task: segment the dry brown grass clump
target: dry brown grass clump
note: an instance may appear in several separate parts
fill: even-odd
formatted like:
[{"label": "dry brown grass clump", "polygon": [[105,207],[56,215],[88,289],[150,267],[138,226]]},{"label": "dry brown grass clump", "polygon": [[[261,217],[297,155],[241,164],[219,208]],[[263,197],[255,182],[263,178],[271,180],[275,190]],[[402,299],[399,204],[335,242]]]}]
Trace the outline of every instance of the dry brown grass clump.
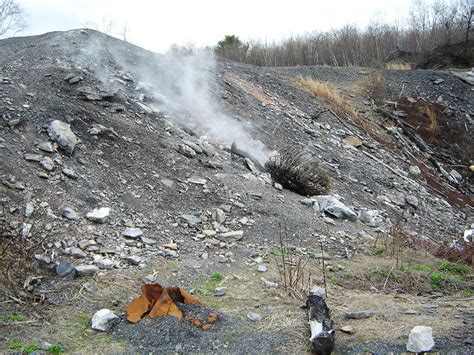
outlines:
[{"label": "dry brown grass clump", "polygon": [[358,114],[356,110],[349,100],[346,99],[338,89],[330,85],[331,84],[316,81],[308,77],[305,78],[301,77],[298,82],[314,96],[323,98],[329,105],[331,105],[336,113],[342,116],[347,116],[358,124],[365,129],[367,128],[367,124],[362,117]]},{"label": "dry brown grass clump", "polygon": [[265,165],[266,170],[270,173],[274,181],[279,183],[285,188],[305,196],[311,196],[325,194],[330,190],[330,179],[326,172],[320,168],[317,161],[299,147],[291,147],[287,146],[279,150],[280,154],[270,158]]},{"label": "dry brown grass clump", "polygon": [[433,136],[437,133],[439,128],[437,116],[435,111],[433,107],[429,105],[427,106],[426,107],[426,114],[428,118],[429,122],[428,130],[431,135]]},{"label": "dry brown grass clump", "polygon": [[412,67],[410,63],[406,63],[402,62],[403,63],[387,63],[386,65],[386,69],[393,70],[408,70],[412,69]]}]

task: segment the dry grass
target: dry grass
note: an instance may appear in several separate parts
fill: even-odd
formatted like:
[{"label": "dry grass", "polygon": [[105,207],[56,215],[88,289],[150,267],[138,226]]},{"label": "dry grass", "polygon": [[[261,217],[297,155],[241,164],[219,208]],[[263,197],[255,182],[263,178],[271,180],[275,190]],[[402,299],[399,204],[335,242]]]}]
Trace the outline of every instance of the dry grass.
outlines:
[{"label": "dry grass", "polygon": [[428,129],[429,133],[433,136],[437,133],[439,129],[438,120],[435,110],[431,106],[427,105],[429,106],[426,106],[426,116],[427,116],[429,120],[429,124]]},{"label": "dry grass", "polygon": [[386,65],[386,69],[393,70],[411,70],[412,68],[412,67],[410,63],[401,62],[403,63],[387,63]]},{"label": "dry grass", "polygon": [[299,80],[300,84],[304,86],[309,92],[315,96],[324,98],[327,102],[334,106],[334,107],[338,113],[343,113],[353,117],[358,116],[354,108],[349,101],[345,99],[339,90],[327,83],[319,82],[307,77],[308,78],[302,78],[302,76]]},{"label": "dry grass", "polygon": [[330,179],[326,172],[320,168],[318,162],[301,148],[296,146],[286,146],[279,149],[279,154],[269,159],[265,165],[265,169],[270,173],[274,181],[278,182],[285,188],[304,196],[311,196],[325,194],[330,190]]}]

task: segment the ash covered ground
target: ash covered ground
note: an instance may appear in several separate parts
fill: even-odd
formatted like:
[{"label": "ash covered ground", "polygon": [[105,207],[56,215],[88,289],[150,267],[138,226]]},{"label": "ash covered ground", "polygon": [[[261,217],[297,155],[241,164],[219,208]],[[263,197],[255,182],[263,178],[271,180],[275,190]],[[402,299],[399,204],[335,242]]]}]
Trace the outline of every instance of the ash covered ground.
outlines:
[{"label": "ash covered ground", "polygon": [[[259,68],[214,58],[201,51],[192,55],[156,54],[92,30],[76,30],[0,41],[0,92],[1,208],[3,269],[0,345],[7,350],[12,342],[62,344],[66,351],[109,351],[226,352],[309,351],[309,331],[302,300],[288,295],[281,287],[281,247],[306,261],[312,285],[322,285],[321,257],[325,257],[330,306],[337,327],[352,325],[355,334],[338,333],[336,343],[341,351],[401,351],[411,328],[419,324],[433,327],[437,350],[472,351],[472,275],[469,268],[456,273],[442,264],[452,253],[441,253],[461,243],[464,231],[472,225],[472,176],[464,152],[472,151],[472,118],[474,114],[474,92],[471,86],[448,71],[426,70],[392,71],[357,68],[304,67],[294,68]],[[140,283],[153,281],[185,288],[219,311],[223,318],[207,333],[172,319],[158,319],[134,326],[122,322],[112,334],[93,332],[88,325],[93,312],[106,307],[119,313],[138,292]],[[263,163],[285,145],[302,147],[331,178],[330,202],[340,201],[344,217],[325,209],[318,197],[301,196],[278,185],[254,163]],[[300,76],[329,83],[343,92],[349,103],[365,118],[365,128],[336,110],[324,98],[312,95],[301,85]],[[410,130],[424,125],[419,108],[429,104],[436,108],[441,126],[437,136],[422,137],[423,145]],[[371,309],[374,315],[366,319],[347,319],[346,312]],[[234,141],[251,159],[231,153]],[[19,313],[25,321],[10,320]],[[261,321],[247,315],[258,312]],[[415,109],[403,108],[408,101]],[[384,80],[373,80],[374,72]]]}]

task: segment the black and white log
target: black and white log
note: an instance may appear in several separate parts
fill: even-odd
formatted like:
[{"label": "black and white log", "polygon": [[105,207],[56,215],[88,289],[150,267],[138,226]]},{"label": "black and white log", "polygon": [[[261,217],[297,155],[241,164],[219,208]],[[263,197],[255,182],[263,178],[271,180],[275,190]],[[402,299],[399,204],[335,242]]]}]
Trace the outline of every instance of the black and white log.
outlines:
[{"label": "black and white log", "polygon": [[308,311],[309,323],[311,330],[311,349],[313,353],[326,355],[327,354],[331,354],[334,348],[335,342],[335,334],[333,329],[333,323],[330,317],[330,311],[324,299],[324,289],[320,288],[316,288],[311,290],[307,300],[306,305]]}]

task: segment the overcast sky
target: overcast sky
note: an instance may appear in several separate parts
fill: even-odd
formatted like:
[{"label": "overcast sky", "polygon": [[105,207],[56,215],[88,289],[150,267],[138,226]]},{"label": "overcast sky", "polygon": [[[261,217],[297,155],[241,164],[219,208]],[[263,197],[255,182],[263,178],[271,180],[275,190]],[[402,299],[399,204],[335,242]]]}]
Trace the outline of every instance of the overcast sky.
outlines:
[{"label": "overcast sky", "polygon": [[100,30],[105,22],[113,21],[115,28],[114,35],[118,37],[122,27],[127,26],[127,39],[131,42],[154,51],[164,51],[172,44],[187,44],[192,43],[199,46],[214,45],[227,34],[236,34],[243,40],[256,39],[272,41],[293,35],[316,30],[329,30],[349,23],[364,27],[375,17],[389,22],[406,18],[412,0],[239,0],[229,1],[207,0],[170,0],[166,1],[140,0],[17,0],[25,10],[28,27],[21,35],[39,34],[51,31],[97,26]]}]

